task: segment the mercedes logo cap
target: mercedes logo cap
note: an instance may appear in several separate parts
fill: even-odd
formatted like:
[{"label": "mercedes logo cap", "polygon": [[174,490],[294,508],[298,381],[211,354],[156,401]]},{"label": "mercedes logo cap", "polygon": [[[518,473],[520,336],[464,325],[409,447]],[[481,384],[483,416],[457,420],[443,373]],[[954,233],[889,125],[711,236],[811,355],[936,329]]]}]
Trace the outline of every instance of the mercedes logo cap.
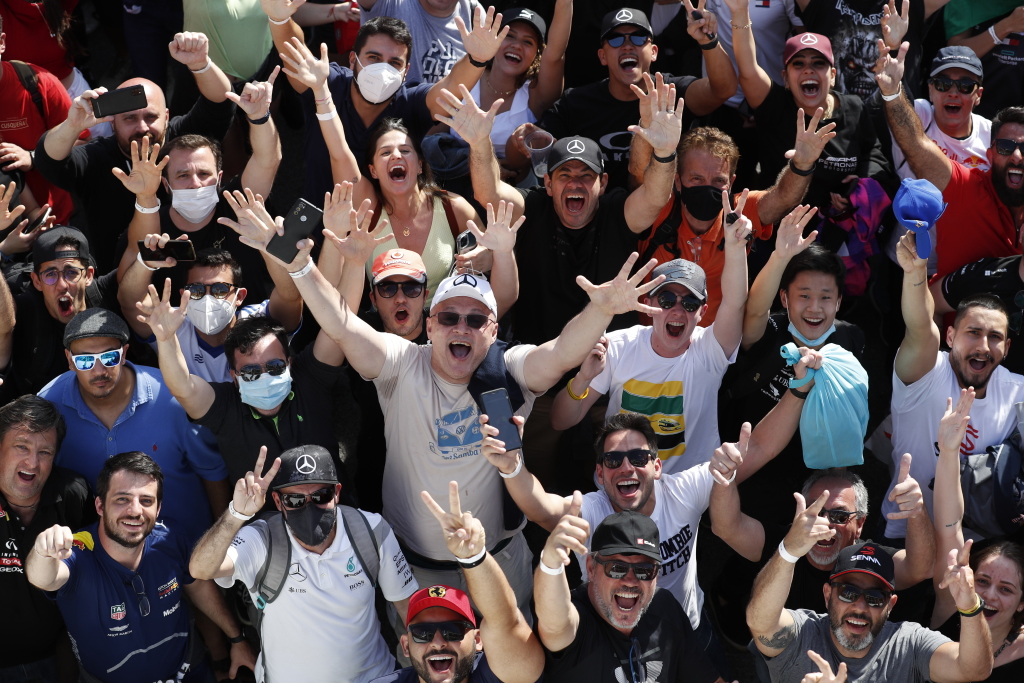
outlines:
[{"label": "mercedes logo cap", "polygon": [[603,173],[603,155],[597,143],[589,138],[577,136],[571,136],[557,140],[553,145],[548,157],[548,174],[551,175],[560,166],[570,161],[575,160],[581,161],[598,174]]},{"label": "mercedes logo cap", "polygon": [[332,457],[326,449],[317,445],[307,445],[286,450],[280,454],[281,466],[271,485],[271,491],[291,486],[306,484],[335,484],[339,483]]},{"label": "mercedes logo cap", "polygon": [[783,59],[784,64],[788,64],[791,59],[799,52],[806,49],[810,49],[818,52],[826,58],[830,65],[834,67],[834,61],[833,52],[830,40],[823,35],[807,32],[792,37],[786,41],[784,48]]},{"label": "mercedes logo cap", "polygon": [[646,14],[638,9],[630,8],[622,8],[607,13],[602,20],[600,31],[600,40],[603,41],[610,32],[616,28],[623,25],[628,25],[638,27],[644,31],[649,35],[653,36],[653,30]]}]

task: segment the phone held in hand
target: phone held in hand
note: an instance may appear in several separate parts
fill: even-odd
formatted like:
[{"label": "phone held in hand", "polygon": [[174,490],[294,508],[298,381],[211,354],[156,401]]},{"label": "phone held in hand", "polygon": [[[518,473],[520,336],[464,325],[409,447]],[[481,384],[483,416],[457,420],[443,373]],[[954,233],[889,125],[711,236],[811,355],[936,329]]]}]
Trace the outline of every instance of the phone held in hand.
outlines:
[{"label": "phone held in hand", "polygon": [[286,264],[291,263],[299,253],[296,243],[310,236],[317,227],[321,224],[323,212],[313,204],[300,197],[291,208],[284,218],[283,225],[284,234],[274,236],[267,245],[266,251]]},{"label": "phone held in hand", "polygon": [[466,230],[459,234],[456,240],[457,252],[459,254],[465,254],[476,248],[477,244],[477,240],[474,234],[470,230]]},{"label": "phone held in hand", "polygon": [[136,110],[145,109],[148,105],[144,87],[140,85],[134,85],[124,88],[120,88],[103,94],[92,100],[93,113],[96,119]]},{"label": "phone held in hand", "polygon": [[27,235],[31,233],[41,226],[50,216],[52,213],[51,207],[47,206],[47,208],[42,212],[24,228],[21,232],[22,235]]},{"label": "phone held in hand", "polygon": [[152,249],[146,247],[143,239],[136,242],[143,261],[161,262],[168,258],[173,258],[179,263],[183,262],[196,261],[196,255],[192,241],[182,240],[171,240],[163,247]]},{"label": "phone held in hand", "polygon": [[485,392],[480,395],[483,412],[488,416],[488,423],[499,430],[498,439],[504,442],[506,451],[522,448],[521,439],[518,428],[512,420],[514,413],[512,409],[507,390],[503,388],[493,390]]}]

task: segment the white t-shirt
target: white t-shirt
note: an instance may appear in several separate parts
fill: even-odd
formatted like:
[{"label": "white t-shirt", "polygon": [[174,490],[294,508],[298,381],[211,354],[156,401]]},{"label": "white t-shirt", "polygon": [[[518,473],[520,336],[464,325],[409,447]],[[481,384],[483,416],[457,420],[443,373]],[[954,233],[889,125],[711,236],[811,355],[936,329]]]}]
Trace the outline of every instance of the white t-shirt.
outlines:
[{"label": "white t-shirt", "polygon": [[608,345],[605,369],[590,383],[596,392],[610,395],[606,418],[617,413],[632,411],[648,416],[659,440],[659,454],[666,472],[678,472],[710,459],[715,449],[721,445],[718,432],[717,397],[721,380],[729,365],[735,361],[736,351],[728,359],[714,335],[714,324],[706,328],[697,327],[693,332],[689,348],[680,356],[671,358],[660,357],[652,347],[653,327],[640,325],[606,334]]},{"label": "white t-shirt", "polygon": [[[655,507],[651,516],[659,531],[662,563],[657,586],[670,591],[684,608],[694,629],[699,626],[704,595],[697,581],[696,560],[696,544],[700,518],[708,506],[714,480],[706,464],[702,463],[681,472],[665,475],[654,482]],[[592,530],[615,511],[604,490],[585,494],[580,515],[589,522]],[[585,559],[577,554],[585,582],[587,578]],[[586,544],[589,551],[590,541],[589,537]]]},{"label": "white t-shirt", "polygon": [[[893,429],[892,438],[895,472],[904,453],[912,454],[911,475],[920,485],[928,511],[932,514],[933,485],[938,455],[937,440],[939,423],[945,412],[947,399],[951,397],[956,401],[961,390],[946,352],[939,352],[934,367],[922,378],[907,386],[894,373],[891,408]],[[961,455],[984,453],[989,446],[999,445],[1016,427],[1015,403],[1024,401],[1024,377],[998,366],[988,381],[985,398],[975,400],[970,412],[971,417],[961,449]],[[886,537],[903,538],[906,534],[906,520],[886,520]],[[898,511],[898,506],[888,500],[888,494],[897,483],[894,477],[882,503],[882,515]]]},{"label": "white t-shirt", "polygon": [[[452,559],[433,515],[423,504],[419,492],[426,490],[442,505],[447,505],[449,481],[459,482],[462,509],[471,511],[482,523],[491,546],[517,532],[505,529],[503,510],[503,480],[481,452],[482,436],[477,405],[465,384],[451,384],[438,377],[430,367],[432,345],[418,345],[391,334],[385,334],[386,358],[380,374],[373,380],[384,416],[387,457],[383,479],[383,513],[401,540],[414,552],[435,560],[448,561]],[[508,349],[504,355],[507,368],[519,385],[526,401],[515,414],[528,418],[536,396],[527,388],[524,372],[525,359],[534,346],[522,344]]]},{"label": "white t-shirt", "polygon": [[[508,139],[519,126],[525,123],[535,123],[537,118],[529,107],[531,81],[527,80],[515,93],[509,110],[495,115],[490,136],[496,157],[502,159],[506,156],[505,149]],[[480,81],[478,81],[471,91],[471,96],[476,103],[480,104]],[[452,128],[451,134],[458,139],[463,139],[459,133]]]},{"label": "white t-shirt", "polygon": [[[375,611],[375,593],[352,547],[339,509],[335,541],[319,556],[297,544],[289,529],[292,565],[280,596],[265,607],[261,636],[264,648],[257,662],[256,677],[258,682],[296,680],[297,671],[306,681],[343,681],[347,683],[365,683],[393,671],[396,662],[380,633],[380,624]],[[395,602],[409,598],[419,587],[390,528],[379,550],[380,566],[378,580],[382,593],[388,601]],[[234,538],[227,554],[234,561],[235,571],[231,577],[216,579],[218,585],[228,588],[238,579],[252,590],[268,553],[259,532],[246,526]],[[381,523],[381,516],[361,510],[372,528]]]}]

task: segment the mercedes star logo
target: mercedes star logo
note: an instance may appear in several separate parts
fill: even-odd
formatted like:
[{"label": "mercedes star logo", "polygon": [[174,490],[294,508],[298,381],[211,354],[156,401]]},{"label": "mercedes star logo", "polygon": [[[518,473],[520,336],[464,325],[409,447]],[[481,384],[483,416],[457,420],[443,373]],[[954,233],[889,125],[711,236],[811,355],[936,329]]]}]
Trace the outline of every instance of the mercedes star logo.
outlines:
[{"label": "mercedes star logo", "polygon": [[582,153],[586,150],[584,143],[577,139],[573,139],[567,146],[567,151],[573,154],[578,154]]},{"label": "mercedes star logo", "polygon": [[316,471],[317,466],[314,458],[308,454],[303,454],[297,459],[296,466],[296,470],[302,474],[310,474]]},{"label": "mercedes star logo", "polygon": [[800,38],[800,43],[804,45],[814,45],[818,43],[818,39],[817,36],[811,33],[804,33]]},{"label": "mercedes star logo", "polygon": [[474,276],[467,274],[463,274],[456,279],[453,283],[453,287],[462,285],[467,284],[473,287],[478,287],[478,282]]},{"label": "mercedes star logo", "polygon": [[616,14],[615,19],[621,22],[628,21],[632,19],[633,15],[631,11],[627,9],[622,9]]}]

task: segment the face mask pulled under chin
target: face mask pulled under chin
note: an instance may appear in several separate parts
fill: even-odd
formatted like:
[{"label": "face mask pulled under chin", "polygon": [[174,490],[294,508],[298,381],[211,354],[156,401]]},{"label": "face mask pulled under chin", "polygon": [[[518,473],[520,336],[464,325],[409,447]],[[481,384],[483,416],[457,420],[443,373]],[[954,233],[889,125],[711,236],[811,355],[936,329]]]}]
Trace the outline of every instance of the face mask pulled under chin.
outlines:
[{"label": "face mask pulled under chin", "polygon": [[235,312],[235,304],[227,299],[218,299],[208,294],[197,300],[189,300],[187,307],[187,317],[200,332],[209,335],[217,334],[226,328],[234,316]]},{"label": "face mask pulled under chin", "polygon": [[710,221],[716,218],[722,210],[722,197],[723,189],[712,186],[705,185],[691,187],[683,186],[680,191],[680,197],[687,211],[696,219],[700,221]]},{"label": "face mask pulled under chin", "polygon": [[172,198],[172,207],[184,218],[191,223],[198,223],[209,216],[219,201],[219,188],[217,184],[193,189],[179,189],[171,190]]},{"label": "face mask pulled under chin", "polygon": [[363,66],[360,60],[355,58],[361,69],[356,77],[357,86],[361,95],[369,102],[373,104],[379,104],[390,98],[399,88],[403,80],[403,74],[389,64],[382,62],[373,63],[368,66]]},{"label": "face mask pulled under chin", "polygon": [[285,510],[285,521],[297,540],[308,546],[314,547],[320,545],[329,537],[337,522],[336,508],[324,509],[317,506],[308,501],[302,508]]}]

